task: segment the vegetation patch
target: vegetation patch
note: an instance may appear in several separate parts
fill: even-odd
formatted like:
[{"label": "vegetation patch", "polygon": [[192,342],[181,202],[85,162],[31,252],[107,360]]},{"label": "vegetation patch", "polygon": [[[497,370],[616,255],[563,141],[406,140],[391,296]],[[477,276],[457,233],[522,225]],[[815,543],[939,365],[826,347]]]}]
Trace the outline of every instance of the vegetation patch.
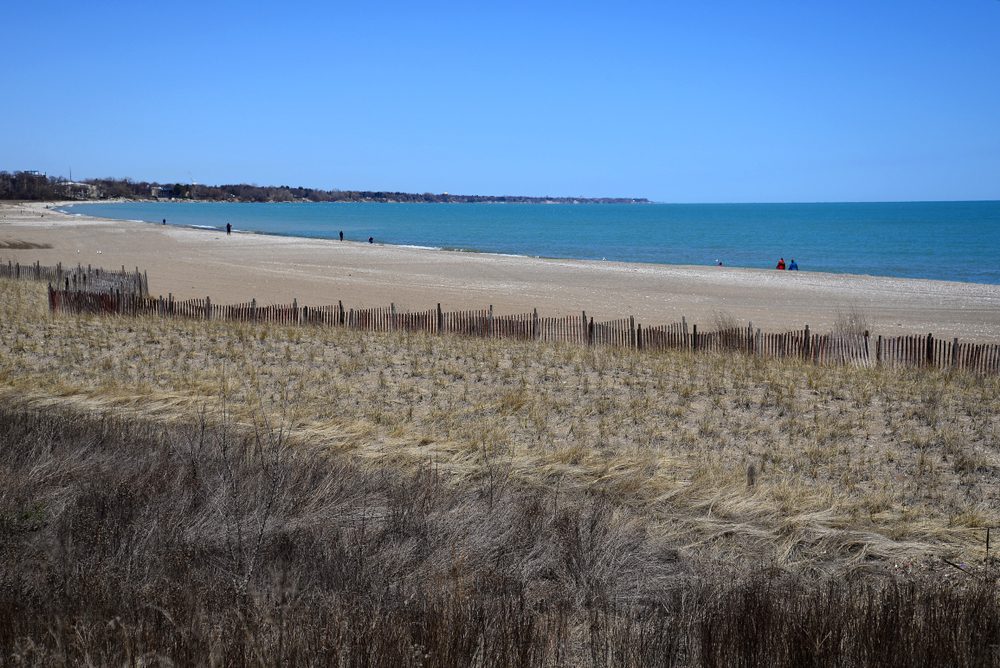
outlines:
[{"label": "vegetation patch", "polygon": [[998,523],[1000,395],[999,379],[932,370],[830,368],[790,361],[767,361],[737,354],[644,353],[622,350],[399,333],[374,334],[338,329],[135,318],[68,316],[47,313],[44,286],[0,282],[0,396],[13,406],[54,408],[99,415],[128,415],[158,424],[225,423],[243,434],[265,419],[291,442],[320,447],[353,463],[410,475],[432,465],[456,491],[488,479],[497,487],[598,493],[640,518],[651,535],[676,545],[684,559],[699,563],[772,568],[809,577],[843,573],[953,570],[943,559],[985,569],[985,528]]},{"label": "vegetation patch", "polygon": [[52,248],[52,245],[47,243],[39,243],[20,240],[8,240],[0,239],[0,249],[18,250],[43,249]]},{"label": "vegetation patch", "polygon": [[642,517],[602,490],[528,487],[494,472],[454,486],[445,472],[430,464],[405,473],[353,463],[321,446],[289,443],[282,432],[262,423],[247,433],[197,420],[168,428],[133,417],[97,418],[56,410],[0,411],[0,663],[15,665],[165,665],[606,666],[990,665],[1000,629],[1000,602],[991,581],[956,571],[926,576],[805,578],[769,568],[701,567],[682,556],[683,546],[657,535]]}]

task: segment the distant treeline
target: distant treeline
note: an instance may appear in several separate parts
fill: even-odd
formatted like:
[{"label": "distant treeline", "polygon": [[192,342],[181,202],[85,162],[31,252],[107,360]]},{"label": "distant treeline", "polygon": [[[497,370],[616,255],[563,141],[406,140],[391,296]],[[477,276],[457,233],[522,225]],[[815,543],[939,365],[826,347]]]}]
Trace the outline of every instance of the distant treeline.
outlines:
[{"label": "distant treeline", "polygon": [[466,203],[649,203],[646,198],[591,198],[464,195],[375,191],[328,190],[285,186],[262,186],[239,184],[213,186],[196,184],[166,184],[110,178],[92,179],[76,182],[35,172],[0,172],[0,199],[35,200],[68,199],[175,199],[207,201],[272,202],[308,201],[313,202],[359,202]]}]

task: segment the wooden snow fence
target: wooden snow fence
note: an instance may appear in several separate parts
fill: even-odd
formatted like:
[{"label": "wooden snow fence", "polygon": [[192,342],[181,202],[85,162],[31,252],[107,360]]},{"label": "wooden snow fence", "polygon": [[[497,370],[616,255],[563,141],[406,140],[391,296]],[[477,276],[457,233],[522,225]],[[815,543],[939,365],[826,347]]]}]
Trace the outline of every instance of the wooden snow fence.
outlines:
[{"label": "wooden snow fence", "polygon": [[64,291],[91,292],[118,292],[131,295],[148,296],[148,275],[137,268],[130,271],[123,266],[120,270],[108,270],[98,267],[78,265],[64,268],[61,263],[53,266],[44,266],[37,262],[28,266],[9,261],[5,264],[0,263],[0,278],[46,282]]},{"label": "wooden snow fence", "polygon": [[588,324],[588,334],[587,343],[593,346],[623,348],[633,348],[637,347],[636,328],[634,318],[629,317],[595,324],[592,317]]},{"label": "wooden snow fence", "polygon": [[557,342],[587,345],[588,341],[588,325],[585,313],[578,316],[552,317],[539,317],[538,322],[538,340],[549,342]]},{"label": "wooden snow fence", "polygon": [[956,338],[950,340],[936,338],[931,334],[922,336],[903,336],[888,338],[877,337],[876,346],[876,357],[879,365],[889,367],[913,367],[920,366],[939,369],[961,369],[982,374],[1000,374],[1000,345],[994,343],[984,344],[961,342]]},{"label": "wooden snow fence", "polygon": [[492,338],[524,341],[535,340],[537,329],[537,312],[510,315],[494,316],[492,328]]},{"label": "wooden snow fence", "polygon": [[[438,307],[422,311],[400,311],[394,303],[388,307],[345,308],[343,304],[320,306],[300,306],[296,300],[286,305],[258,305],[255,299],[245,303],[217,305],[209,298],[177,300],[172,295],[155,297],[144,296],[145,277],[137,272],[107,272],[90,269],[78,275],[77,288],[60,289],[50,284],[48,295],[50,311],[61,313],[179,318],[213,321],[273,324],[283,326],[340,327],[367,332],[414,332],[526,341],[535,340],[585,346],[653,351],[684,350],[695,352],[737,352],[769,359],[792,358],[819,365],[865,367],[955,369],[981,374],[1000,374],[1000,344],[963,342],[958,339],[941,339],[932,335],[887,337],[848,333],[813,334],[809,328],[785,332],[764,332],[751,325],[707,332],[686,321],[664,325],[644,326],[632,317],[596,322],[585,314],[561,317],[539,316],[538,312],[509,315],[495,315],[493,308],[447,312]],[[91,286],[112,284],[101,280],[112,275],[126,278],[123,288],[91,290]],[[40,267],[34,275],[45,275]]]},{"label": "wooden snow fence", "polygon": [[645,350],[656,351],[668,350],[691,349],[692,341],[685,319],[680,323],[645,327],[637,326],[640,342],[639,347]]},{"label": "wooden snow fence", "polygon": [[440,334],[454,334],[478,337],[488,337],[492,317],[492,309],[451,312],[442,312]]}]

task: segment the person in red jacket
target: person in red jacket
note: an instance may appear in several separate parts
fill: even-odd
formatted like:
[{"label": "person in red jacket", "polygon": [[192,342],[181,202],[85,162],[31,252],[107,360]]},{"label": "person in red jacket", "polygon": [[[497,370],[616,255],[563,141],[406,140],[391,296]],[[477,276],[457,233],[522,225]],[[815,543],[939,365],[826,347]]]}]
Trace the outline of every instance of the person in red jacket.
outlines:
[{"label": "person in red jacket", "polygon": [[785,270],[786,266],[785,262],[783,258],[780,258],[777,264],[776,269],[781,270]]}]

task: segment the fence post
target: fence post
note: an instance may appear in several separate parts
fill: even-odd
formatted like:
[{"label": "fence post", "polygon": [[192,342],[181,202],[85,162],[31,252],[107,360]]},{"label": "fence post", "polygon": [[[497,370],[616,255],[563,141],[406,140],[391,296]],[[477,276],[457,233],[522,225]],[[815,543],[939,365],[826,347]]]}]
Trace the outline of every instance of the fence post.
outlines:
[{"label": "fence post", "polygon": [[594,343],[594,325],[593,318],[591,317],[587,326],[587,338],[588,336],[587,345],[592,347]]},{"label": "fence post", "polygon": [[338,300],[339,316],[338,321],[339,319],[339,325],[343,326],[345,325],[346,315],[344,307],[341,300]]},{"label": "fence post", "polygon": [[810,357],[810,327],[806,323],[804,331],[804,337],[802,354],[803,358],[808,360]]},{"label": "fence post", "polygon": [[697,329],[697,324],[692,325],[692,330],[691,347],[692,351],[697,351],[698,346],[697,345],[697,340],[698,336]]},{"label": "fence post", "polygon": [[251,322],[256,322],[257,318],[257,307],[255,298],[252,298],[251,305]]},{"label": "fence post", "polygon": [[634,316],[629,316],[629,329],[630,335],[629,344],[630,348],[635,349],[637,348],[637,334]]},{"label": "fence post", "polygon": [[533,340],[538,340],[540,337],[540,333],[539,320],[537,308],[534,308],[533,313],[532,336]]},{"label": "fence post", "polygon": [[865,330],[863,335],[864,337],[864,353],[865,363],[867,364],[870,358],[869,345],[869,331]]},{"label": "fence post", "polygon": [[396,308],[394,303],[390,303],[390,331],[396,331]]},{"label": "fence post", "polygon": [[882,337],[883,336],[879,335],[876,342],[876,365],[880,365],[882,360]]},{"label": "fence post", "polygon": [[495,336],[494,327],[494,322],[493,305],[491,304],[488,309],[487,332],[487,338],[492,338]]},{"label": "fence post", "polygon": [[643,350],[642,336],[642,332],[641,323],[636,325],[636,350]]},{"label": "fence post", "polygon": [[958,359],[958,348],[959,340],[956,336],[953,340],[951,355],[951,359],[950,363],[952,368],[956,368]]},{"label": "fence post", "polygon": [[926,366],[933,366],[934,358],[934,341],[932,333],[929,333],[927,338],[926,345]]},{"label": "fence post", "polygon": [[437,318],[437,332],[439,335],[444,333],[444,322],[442,309],[440,303],[438,303],[436,312]]},{"label": "fence post", "polygon": [[297,298],[293,298],[293,302],[294,324],[300,324],[300,313],[297,302]]},{"label": "fence post", "polygon": [[210,297],[206,296],[205,319],[210,321],[212,318],[212,306],[211,302]]}]

